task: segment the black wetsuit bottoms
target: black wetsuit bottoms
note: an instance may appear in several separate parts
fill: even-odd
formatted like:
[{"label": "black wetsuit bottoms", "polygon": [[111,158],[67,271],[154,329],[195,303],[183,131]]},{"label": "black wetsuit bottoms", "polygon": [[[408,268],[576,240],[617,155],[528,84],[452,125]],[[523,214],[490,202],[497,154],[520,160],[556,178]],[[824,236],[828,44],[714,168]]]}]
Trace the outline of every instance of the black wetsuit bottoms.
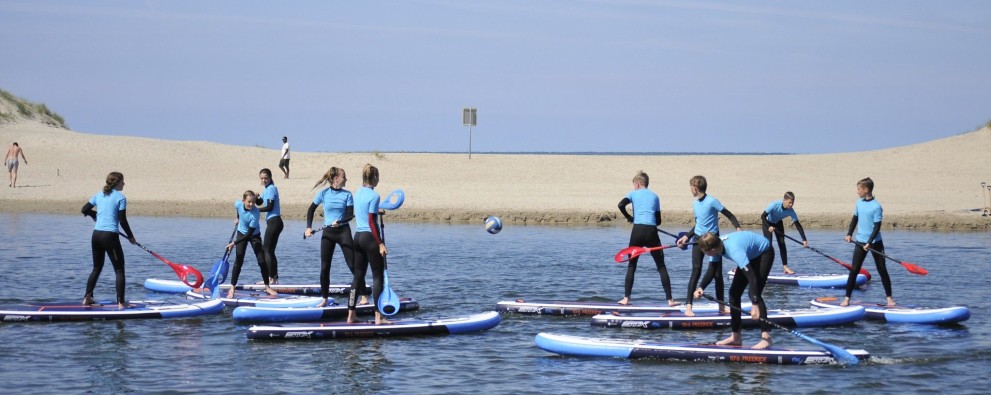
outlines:
[{"label": "black wetsuit bottoms", "polygon": [[737,269],[730,286],[729,297],[729,303],[737,309],[731,309],[731,332],[740,332],[742,325],[742,314],[740,309],[742,305],[742,295],[745,288],[749,288],[749,296],[752,304],[760,308],[760,317],[764,319],[761,323],[761,331],[770,332],[772,325],[767,322],[767,309],[762,296],[763,287],[766,283],[766,279],[774,259],[774,249],[769,247],[766,251],[759,256],[750,260],[744,269]]},{"label": "black wetsuit bottoms", "polygon": [[348,303],[348,310],[354,310],[357,304],[357,299],[359,292],[357,287],[361,284],[362,290],[364,287],[364,278],[368,268],[371,267],[373,279],[372,294],[372,302],[377,305],[379,297],[383,290],[384,276],[384,272],[387,268],[386,259],[380,254],[378,244],[373,236],[370,232],[361,231],[355,234],[354,263],[354,277]]},{"label": "black wetsuit bottoms", "polygon": [[93,259],[93,269],[88,279],[85,296],[92,298],[96,283],[102,271],[105,261],[105,257],[109,256],[111,262],[115,272],[116,278],[115,286],[117,298],[117,302],[121,304],[125,303],[125,260],[118,233],[116,232],[94,230],[91,240],[91,244]]},{"label": "black wetsuit bottoms", "polygon": [[[650,247],[656,247],[661,245],[656,226],[652,225],[636,224],[633,227],[630,238],[629,246]],[[672,292],[670,278],[664,262],[664,254],[663,250],[656,250],[650,252],[659,273],[666,299],[672,300]],[[624,297],[628,298],[631,296],[633,284],[639,256],[629,260],[625,279]]]},{"label": "black wetsuit bottoms", "polygon": [[[332,259],[337,245],[340,245],[342,254],[350,272],[354,275],[355,271],[354,260],[354,243],[349,224],[344,225],[336,228],[327,227],[323,232],[321,240],[321,263],[320,278],[321,294],[323,298],[329,298],[329,293],[330,271]],[[360,283],[355,286],[359,295],[366,294],[364,276],[362,276]]]},{"label": "black wetsuit bottoms", "polygon": [[[873,257],[885,291],[886,297],[892,297],[892,287],[884,256],[880,254],[884,252],[883,241],[878,241],[871,245],[872,249],[878,251],[870,253]],[[856,279],[866,258],[868,251],[865,251],[862,246],[855,244],[853,253],[852,264],[852,269],[849,274],[845,292],[846,297],[851,297],[853,288],[856,286]]]},{"label": "black wetsuit bottoms", "polygon": [[[265,285],[269,285],[269,275],[268,266],[266,263],[265,256],[263,251],[261,238],[257,235],[253,235],[246,241],[235,246],[236,254],[230,283],[233,286],[237,284],[239,276],[244,260],[248,244],[250,244],[257,260],[263,280]],[[241,239],[244,234],[239,232],[237,239]]]},{"label": "black wetsuit bottoms", "polygon": [[265,255],[266,261],[268,265],[268,272],[272,279],[278,280],[278,261],[275,252],[281,234],[284,228],[284,224],[280,215],[267,219],[266,228],[262,245]]}]

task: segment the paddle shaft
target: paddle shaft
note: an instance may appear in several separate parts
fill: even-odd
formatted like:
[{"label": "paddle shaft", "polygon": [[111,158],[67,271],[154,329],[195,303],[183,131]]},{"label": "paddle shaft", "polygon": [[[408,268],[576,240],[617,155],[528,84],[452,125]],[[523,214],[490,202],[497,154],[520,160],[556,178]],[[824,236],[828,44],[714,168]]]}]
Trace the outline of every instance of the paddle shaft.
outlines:
[{"label": "paddle shaft", "polygon": [[[198,288],[204,281],[203,275],[196,269],[190,266],[173,262],[167,259],[155,252],[149,249],[140,243],[133,243],[136,245],[158,259],[165,263],[173,269],[182,281],[193,288]],[[196,278],[195,282],[191,284],[189,283],[187,278],[189,274],[193,274]],[[126,237],[128,236],[123,233],[118,231],[119,235]]]},{"label": "paddle shaft", "polygon": [[[827,258],[848,269],[849,270],[853,270],[852,265],[841,261],[811,246],[807,247],[814,252]],[[861,268],[859,273],[866,276],[870,281],[870,273],[865,269]],[[793,237],[786,234],[784,236],[789,239],[799,244],[804,244],[804,243]]]},{"label": "paddle shaft", "polygon": [[[883,257],[898,263],[904,267],[911,273],[919,275],[927,275],[929,271],[915,264],[892,257],[884,253],[872,248],[867,249],[872,252],[880,255]],[[857,245],[862,247],[866,244],[856,241],[852,241]]]}]

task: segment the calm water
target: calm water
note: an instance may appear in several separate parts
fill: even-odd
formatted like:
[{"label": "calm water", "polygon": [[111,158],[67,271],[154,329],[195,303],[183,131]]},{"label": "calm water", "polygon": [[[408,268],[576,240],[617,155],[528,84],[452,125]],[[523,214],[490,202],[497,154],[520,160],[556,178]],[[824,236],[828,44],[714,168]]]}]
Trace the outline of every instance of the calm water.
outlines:
[{"label": "calm water", "polygon": [[[651,331],[589,327],[587,319],[505,316],[500,326],[488,332],[458,336],[284,343],[250,342],[245,337],[246,326],[235,324],[228,313],[203,318],[70,323],[0,323],[0,383],[7,393],[39,392],[382,393],[727,393],[802,393],[929,392],[982,393],[991,385],[991,329],[988,317],[988,267],[991,239],[989,233],[940,233],[885,231],[888,253],[930,269],[929,277],[913,276],[896,263],[890,264],[896,300],[903,304],[968,305],[973,317],[962,326],[942,327],[864,322],[842,327],[801,329],[802,333],[832,344],[871,351],[873,361],[854,367],[828,366],[768,366],[556,357],[539,349],[532,342],[537,332],[672,341],[708,342],[726,336],[725,331]],[[422,307],[415,315],[424,318],[460,316],[493,309],[496,302],[520,297],[612,301],[621,298],[625,266],[612,263],[612,256],[628,239],[628,227],[577,227],[507,226],[500,235],[488,235],[477,225],[392,223],[385,228],[390,247],[390,279],[399,295],[417,298]],[[0,265],[9,282],[0,290],[0,304],[28,301],[80,300],[91,265],[89,238],[92,222],[79,216],[1,214],[3,242],[0,246]],[[205,270],[221,256],[232,225],[228,219],[135,218],[130,219],[139,241],[164,256]],[[301,239],[303,222],[288,221],[279,248],[282,283],[317,283],[319,242]],[[125,245],[129,300],[169,297],[144,291],[142,284],[146,278],[175,278],[168,267],[135,246]],[[766,292],[771,308],[803,308],[816,296],[843,294],[841,290],[798,289],[771,285]],[[664,298],[650,259],[641,262],[633,297],[639,302]],[[796,271],[837,272],[839,265],[792,244],[789,252]],[[810,230],[809,236],[818,248],[848,261],[850,246],[841,242],[841,231]],[[690,264],[689,253],[674,250],[666,255],[677,298],[684,295]],[[113,274],[108,263],[97,287],[97,299],[113,299]],[[779,346],[816,348],[794,336],[779,330],[774,335]],[[349,274],[338,252],[332,271],[332,282],[347,281]],[[854,297],[881,301],[884,293],[879,281]],[[260,280],[253,258],[248,257],[242,277],[246,283]],[[746,331],[745,340],[752,344],[758,332]]]}]

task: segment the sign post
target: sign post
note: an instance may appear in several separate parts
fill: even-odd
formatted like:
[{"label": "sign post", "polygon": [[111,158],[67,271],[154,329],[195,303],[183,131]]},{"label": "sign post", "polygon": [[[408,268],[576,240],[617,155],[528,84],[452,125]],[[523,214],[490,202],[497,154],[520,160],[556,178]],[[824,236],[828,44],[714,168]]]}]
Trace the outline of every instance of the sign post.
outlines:
[{"label": "sign post", "polygon": [[463,110],[463,125],[469,127],[469,148],[468,146],[469,159],[471,159],[471,131],[472,127],[477,125],[477,117],[476,119],[477,109],[475,108],[464,107]]}]

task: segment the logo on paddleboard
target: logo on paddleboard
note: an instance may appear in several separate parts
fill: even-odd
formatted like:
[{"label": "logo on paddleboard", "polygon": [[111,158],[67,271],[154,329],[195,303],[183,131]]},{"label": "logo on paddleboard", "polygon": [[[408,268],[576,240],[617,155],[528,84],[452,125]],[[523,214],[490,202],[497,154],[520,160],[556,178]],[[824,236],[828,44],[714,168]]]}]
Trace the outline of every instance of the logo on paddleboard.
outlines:
[{"label": "logo on paddleboard", "polygon": [[288,339],[295,338],[311,338],[313,333],[313,331],[290,331],[290,332],[285,333],[284,338]]}]

